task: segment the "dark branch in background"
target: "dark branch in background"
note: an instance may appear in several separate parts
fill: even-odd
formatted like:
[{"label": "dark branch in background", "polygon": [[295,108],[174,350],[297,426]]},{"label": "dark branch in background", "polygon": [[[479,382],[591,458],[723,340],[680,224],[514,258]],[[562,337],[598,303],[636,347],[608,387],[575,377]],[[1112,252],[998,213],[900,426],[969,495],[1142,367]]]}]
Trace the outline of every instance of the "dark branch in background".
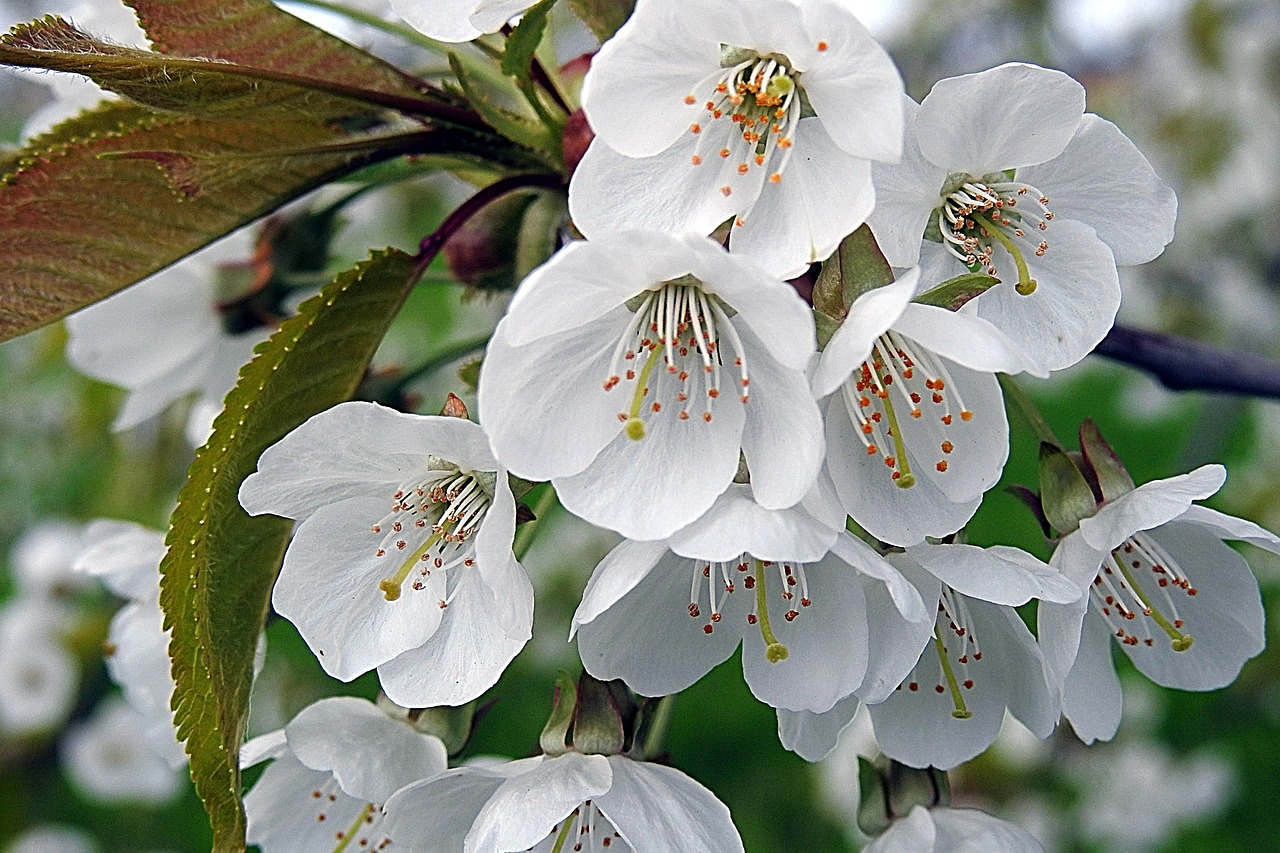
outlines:
[{"label": "dark branch in background", "polygon": [[1095,349],[1094,353],[1131,365],[1148,373],[1172,390],[1199,390],[1280,399],[1280,362],[1261,356],[1210,345],[1168,334],[1146,331],[1118,325],[1113,328]]}]

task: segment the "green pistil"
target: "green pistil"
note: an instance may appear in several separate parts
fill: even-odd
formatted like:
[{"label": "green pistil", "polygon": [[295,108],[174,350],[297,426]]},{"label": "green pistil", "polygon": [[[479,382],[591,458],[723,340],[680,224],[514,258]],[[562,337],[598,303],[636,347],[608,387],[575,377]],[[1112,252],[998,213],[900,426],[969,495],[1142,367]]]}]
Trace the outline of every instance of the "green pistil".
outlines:
[{"label": "green pistil", "polygon": [[386,601],[394,601],[400,598],[402,585],[405,580],[418,562],[440,539],[445,532],[445,526],[443,523],[440,530],[432,534],[403,564],[398,572],[392,577],[382,579],[379,583],[379,588],[383,591]]},{"label": "green pistil", "polygon": [[551,853],[561,853],[567,841],[573,821],[574,814],[572,813],[564,819],[564,820],[553,847]]},{"label": "green pistil", "polygon": [[899,488],[906,489],[914,486],[916,479],[911,472],[910,467],[896,414],[891,399],[891,393],[886,385],[885,389],[886,393],[882,400],[885,412],[889,422],[889,431],[894,443],[897,469],[899,475],[894,481]]},{"label": "green pistil", "polygon": [[367,818],[372,812],[375,806],[371,803],[365,806],[357,816],[351,825],[333,849],[332,853],[343,853],[351,843],[358,833],[358,831]]},{"label": "green pistil", "polygon": [[644,423],[639,416],[645,394],[648,389],[649,379],[662,351],[661,346],[654,344],[638,379],[628,417],[624,428],[628,437],[635,441],[641,440],[647,435]]},{"label": "green pistil", "polygon": [[1031,277],[1023,254],[1013,241],[988,219],[984,216],[975,213],[969,215],[976,223],[984,228],[988,234],[998,240],[1014,259],[1018,272],[1018,282],[1015,288],[1018,293],[1024,296],[1034,293],[1037,287],[1037,282]]},{"label": "green pistil", "polygon": [[959,684],[947,655],[947,651],[939,630],[935,624],[934,645],[953,701],[954,709],[951,715],[957,719],[967,719],[972,717],[972,713],[967,707]]},{"label": "green pistil", "polygon": [[1145,605],[1144,614],[1151,617],[1171,639],[1171,645],[1174,651],[1183,652],[1191,648],[1194,641],[1193,637],[1180,631],[1157,609],[1138,584],[1124,560],[1113,554],[1115,558],[1115,563],[1120,569],[1123,576],[1134,592]]},{"label": "green pistil", "polygon": [[786,659],[789,654],[788,648],[778,640],[772,631],[768,613],[764,572],[764,564],[759,560],[755,560],[755,569],[757,613],[762,636],[766,644],[765,657],[770,663],[777,663]]}]

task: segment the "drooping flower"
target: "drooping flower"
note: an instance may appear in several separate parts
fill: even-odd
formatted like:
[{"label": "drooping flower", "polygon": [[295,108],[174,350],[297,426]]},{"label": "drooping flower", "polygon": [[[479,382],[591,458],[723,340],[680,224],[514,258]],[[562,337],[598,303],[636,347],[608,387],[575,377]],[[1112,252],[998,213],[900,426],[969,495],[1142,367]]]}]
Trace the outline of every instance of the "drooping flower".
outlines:
[{"label": "drooping flower", "polygon": [[252,234],[244,229],[133,286],[68,317],[67,359],[80,372],[127,389],[129,393],[112,426],[118,431],[136,426],[193,391],[198,397],[187,423],[187,438],[194,444],[203,444],[226,393],[234,386],[240,367],[250,360],[254,347],[267,338],[272,328],[260,322],[250,323],[222,303],[218,269],[247,261],[253,252]]},{"label": "drooping flower", "polygon": [[399,791],[386,804],[385,830],[396,847],[411,851],[464,850],[468,853],[494,853],[570,851],[633,851],[637,853],[739,853],[744,847],[727,809],[709,790],[674,768],[614,755],[586,754],[571,751],[554,757],[545,755],[494,766],[457,768]]},{"label": "drooping flower", "polygon": [[870,547],[830,523],[829,499],[816,494],[803,505],[780,511],[765,510],[752,501],[745,486],[735,485],[700,519],[662,542],[623,542],[594,571],[572,622],[584,666],[597,679],[620,678],[642,696],[669,695],[687,687],[743,646],[743,672],[753,693],[764,702],[786,710],[823,712],[855,692],[872,702],[882,700],[913,666],[932,629],[933,620],[914,587]]},{"label": "drooping flower", "polygon": [[535,0],[391,0],[391,5],[397,14],[418,31],[436,40],[453,43],[470,41],[488,33],[493,33],[534,4]]},{"label": "drooping flower", "polygon": [[152,748],[146,734],[145,720],[123,699],[113,696],[101,701],[90,719],[73,725],[62,740],[62,764],[78,788],[93,798],[107,803],[138,802],[157,804],[168,802],[180,791],[185,774],[166,761]]},{"label": "drooping flower", "polygon": [[1059,687],[1045,676],[1042,654],[1033,636],[1014,609],[1035,597],[1043,602],[1071,602],[1080,598],[1081,590],[1063,575],[1020,549],[1000,546],[985,549],[967,545],[921,545],[913,547],[892,561],[919,588],[924,599],[937,602],[933,639],[912,671],[884,702],[868,706],[877,741],[886,756],[909,766],[950,769],[980,754],[996,739],[1007,711],[1040,739],[1050,736],[1061,712]]},{"label": "drooping flower", "polygon": [[479,408],[498,458],[517,476],[553,482],[563,506],[584,519],[641,541],[666,537],[704,513],[733,480],[745,454],[754,499],[769,509],[797,504],[813,486],[824,454],[820,417],[804,373],[817,347],[811,311],[794,290],[701,236],[622,231],[568,246],[524,281],[491,340],[480,377]]},{"label": "drooping flower", "polygon": [[583,108],[597,136],[572,177],[569,200],[573,220],[588,237],[636,227],[707,234],[731,220],[730,248],[785,279],[799,274],[810,262],[823,260],[866,219],[874,203],[869,160],[896,161],[902,153],[903,99],[901,80],[891,60],[847,7],[836,0],[772,0],[752,6],[750,15],[728,0],[641,0],[629,22],[597,54],[583,86]]},{"label": "drooping flower", "polygon": [[1265,646],[1264,615],[1258,585],[1245,560],[1222,540],[1244,541],[1280,554],[1280,538],[1257,525],[1192,503],[1215,494],[1225,481],[1225,468],[1208,464],[1188,474],[1149,482],[1121,494],[1106,494],[1093,516],[1080,520],[1078,529],[1062,537],[1050,561],[1087,593],[1076,605],[1042,605],[1038,612],[1038,634],[1050,677],[1063,686],[1063,711],[1082,741],[1112,738],[1121,720],[1121,695],[1108,637],[1114,638],[1140,671],[1159,685],[1178,689],[1204,691],[1225,687],[1235,679],[1245,662],[1260,653]]},{"label": "drooping flower", "polygon": [[1035,838],[1019,827],[976,809],[943,807],[927,808],[918,804],[903,818],[894,822],[892,826],[865,848],[867,853],[980,853],[1043,853],[1043,848]]},{"label": "drooping flower", "polygon": [[258,737],[241,748],[241,765],[247,767],[274,758],[245,798],[248,843],[259,845],[265,853],[311,850],[396,850],[387,837],[382,808],[396,790],[446,770],[448,753],[439,738],[417,732],[408,725],[385,714],[370,702],[352,697],[330,697],[307,706],[282,730]]},{"label": "drooping flower", "polygon": [[515,528],[515,505],[505,470],[493,457],[483,429],[464,418],[407,415],[370,403],[350,402],[316,415],[263,453],[257,471],[242,484],[239,501],[252,514],[272,513],[300,521],[271,598],[276,611],[293,622],[329,674],[346,682],[377,666],[383,688],[393,701],[405,707],[463,704],[490,687],[532,634],[532,586],[510,550]]},{"label": "drooping flower", "polygon": [[908,104],[906,151],[900,163],[874,169],[878,205],[868,220],[887,259],[896,267],[923,266],[927,283],[934,284],[969,270],[985,270],[1006,280],[977,298],[965,310],[989,320],[1054,371],[1072,365],[1090,351],[1112,325],[1120,300],[1116,265],[1134,265],[1153,260],[1172,238],[1177,199],[1134,145],[1113,124],[1085,112],[1084,88],[1066,74],[1032,65],[1011,63],[984,72],[941,80],[919,106]]},{"label": "drooping flower", "polygon": [[1042,371],[1007,335],[979,317],[912,302],[920,279],[919,270],[913,268],[892,284],[863,293],[852,304],[847,317],[822,352],[813,380],[815,394],[826,397],[827,467],[845,511],[870,534],[883,541],[904,546],[955,532],[970,519],[987,491],[999,480],[1008,452],[1008,427],[996,372]]}]

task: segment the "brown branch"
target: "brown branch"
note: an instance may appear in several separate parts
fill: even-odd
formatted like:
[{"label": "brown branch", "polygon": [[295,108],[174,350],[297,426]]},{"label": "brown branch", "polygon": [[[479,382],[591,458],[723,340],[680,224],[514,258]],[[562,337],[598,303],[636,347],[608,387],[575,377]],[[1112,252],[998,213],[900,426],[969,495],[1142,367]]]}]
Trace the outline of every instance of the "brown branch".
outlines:
[{"label": "brown branch", "polygon": [[1169,334],[1148,331],[1116,325],[1095,349],[1095,353],[1146,371],[1170,390],[1197,390],[1280,399],[1280,362],[1262,356],[1210,345]]}]

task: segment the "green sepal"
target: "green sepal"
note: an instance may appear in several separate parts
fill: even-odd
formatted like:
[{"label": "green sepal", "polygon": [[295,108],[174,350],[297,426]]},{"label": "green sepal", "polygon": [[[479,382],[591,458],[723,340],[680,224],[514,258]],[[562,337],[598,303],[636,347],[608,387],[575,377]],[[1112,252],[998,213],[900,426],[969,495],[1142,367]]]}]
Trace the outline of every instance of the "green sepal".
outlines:
[{"label": "green sepal", "polygon": [[905,817],[917,806],[932,808],[939,806],[949,806],[951,800],[949,782],[946,773],[933,767],[915,768],[890,759],[886,772],[888,793],[888,809],[895,818]]},{"label": "green sepal", "polygon": [[1101,499],[1107,501],[1113,500],[1135,489],[1135,484],[1123,463],[1110,445],[1103,437],[1097,424],[1092,419],[1086,418],[1081,424],[1079,431],[1080,446],[1086,464],[1101,495]]},{"label": "green sepal", "polygon": [[1048,442],[1042,442],[1040,448],[1039,468],[1040,478],[1040,498],[1045,516],[1059,534],[1066,535],[1078,529],[1080,520],[1095,515],[1097,504],[1094,493],[1086,478],[1066,451]]},{"label": "green sepal", "polygon": [[477,703],[473,701],[457,707],[444,706],[421,709],[414,709],[408,712],[406,719],[417,731],[437,737],[443,742],[450,758],[462,753],[470,739],[477,719]]},{"label": "green sepal", "polygon": [[569,734],[574,718],[577,702],[577,686],[573,677],[564,671],[558,672],[554,693],[552,712],[539,738],[539,743],[543,753],[553,756],[563,755],[570,750]]},{"label": "green sepal", "polygon": [[508,76],[520,76],[528,74],[534,54],[542,40],[547,27],[550,11],[557,0],[542,0],[525,11],[507,40],[501,63],[501,71]]},{"label": "green sepal", "polygon": [[824,262],[813,289],[812,304],[816,310],[838,321],[843,321],[852,303],[865,292],[890,284],[894,281],[892,270],[880,249],[869,227],[864,225],[843,239],[834,254]]},{"label": "green sepal", "polygon": [[841,326],[841,322],[816,309],[813,313],[817,335],[818,350],[824,350]]},{"label": "green sepal", "polygon": [[966,273],[946,281],[915,297],[913,302],[944,308],[948,310],[955,311],[972,299],[982,294],[992,287],[1000,283],[999,279],[984,273]]},{"label": "green sepal", "polygon": [[601,682],[585,672],[579,678],[577,689],[577,703],[574,715],[572,741],[575,751],[585,754],[616,755],[623,753],[626,737],[626,733],[619,696],[614,692],[621,682]]},{"label": "green sepal", "polygon": [[614,35],[621,26],[627,21],[634,10],[636,0],[569,0],[569,6],[576,16],[585,23],[602,43]]},{"label": "green sepal", "polygon": [[508,482],[514,498],[518,501],[524,497],[541,483],[537,481],[532,481],[509,474],[508,475]]},{"label": "green sepal", "polygon": [[885,779],[870,760],[860,755],[857,758],[860,801],[857,816],[857,824],[860,830],[869,837],[876,837],[888,829],[892,822]]}]

